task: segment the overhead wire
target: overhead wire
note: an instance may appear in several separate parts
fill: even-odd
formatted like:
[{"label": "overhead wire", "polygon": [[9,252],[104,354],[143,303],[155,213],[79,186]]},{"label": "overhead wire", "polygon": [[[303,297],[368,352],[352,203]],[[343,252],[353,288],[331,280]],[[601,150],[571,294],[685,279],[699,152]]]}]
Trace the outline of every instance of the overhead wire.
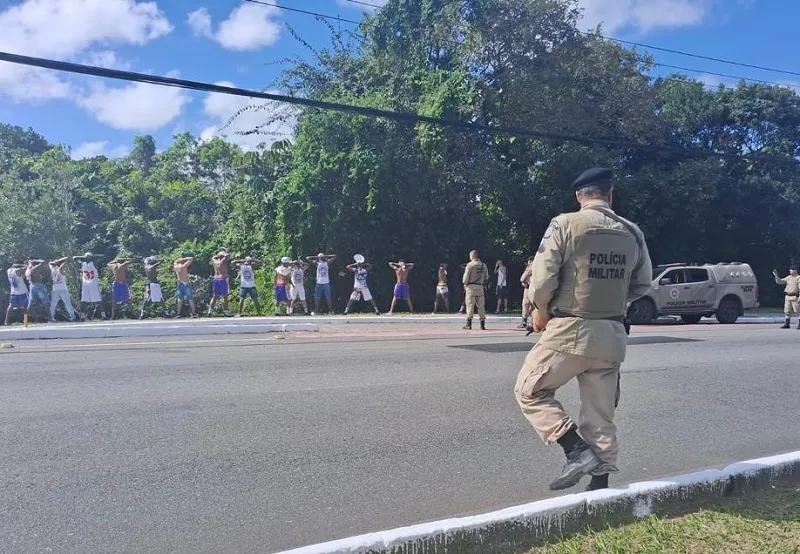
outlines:
[{"label": "overhead wire", "polygon": [[402,112],[285,95],[225,86],[204,82],[145,74],[16,54],[0,51],[0,61],[33,67],[119,80],[251,98],[255,98],[325,110],[329,110],[365,116],[383,118],[409,124],[422,123],[457,129],[463,131],[522,137],[555,142],[569,142],[585,144],[598,144],[612,147],[663,152],[701,158],[713,157],[739,159],[746,159],[744,155],[726,153],[705,149],[690,149],[596,137],[590,137],[538,131],[515,127],[496,126],[464,121],[427,116],[408,112]]}]

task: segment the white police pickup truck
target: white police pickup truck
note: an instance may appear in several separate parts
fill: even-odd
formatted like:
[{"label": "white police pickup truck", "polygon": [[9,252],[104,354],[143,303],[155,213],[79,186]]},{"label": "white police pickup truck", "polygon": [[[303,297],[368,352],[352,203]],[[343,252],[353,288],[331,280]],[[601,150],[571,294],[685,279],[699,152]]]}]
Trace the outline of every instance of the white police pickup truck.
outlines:
[{"label": "white police pickup truck", "polygon": [[750,266],[745,263],[733,262],[715,264],[693,265],[680,263],[657,266],[654,269],[652,289],[646,296],[632,303],[629,307],[627,316],[630,324],[647,324],[660,316],[678,316],[686,323],[697,323],[704,317],[715,316],[718,322],[725,324],[735,323],[745,310],[758,307],[758,287],[756,278]]}]

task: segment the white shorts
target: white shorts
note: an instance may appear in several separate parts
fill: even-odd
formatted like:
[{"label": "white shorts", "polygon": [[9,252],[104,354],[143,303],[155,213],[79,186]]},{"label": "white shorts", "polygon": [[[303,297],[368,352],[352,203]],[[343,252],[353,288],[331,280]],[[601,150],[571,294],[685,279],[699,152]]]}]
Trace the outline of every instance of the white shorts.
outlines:
[{"label": "white shorts", "polygon": [[145,302],[160,303],[164,302],[162,290],[159,283],[150,283],[145,291],[144,298]]},{"label": "white shorts", "polygon": [[372,296],[370,291],[368,287],[356,288],[351,295],[350,299],[356,302],[360,298],[367,302],[372,300]]},{"label": "white shorts", "polygon": [[295,300],[306,301],[306,296],[305,289],[303,285],[294,285],[290,287],[290,296],[291,300]]},{"label": "white shorts", "polygon": [[88,303],[98,303],[102,301],[100,290],[99,283],[89,281],[91,282],[83,282],[82,285],[81,302]]},{"label": "white shorts", "polygon": [[449,294],[449,290],[447,285],[437,285],[436,294],[439,295],[447,295]]}]

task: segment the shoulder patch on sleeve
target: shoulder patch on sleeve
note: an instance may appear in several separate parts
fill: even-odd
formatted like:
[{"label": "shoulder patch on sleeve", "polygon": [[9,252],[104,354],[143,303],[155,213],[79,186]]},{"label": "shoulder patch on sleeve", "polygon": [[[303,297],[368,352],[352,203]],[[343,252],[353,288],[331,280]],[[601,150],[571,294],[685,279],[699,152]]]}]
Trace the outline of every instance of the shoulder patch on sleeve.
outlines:
[{"label": "shoulder patch on sleeve", "polygon": [[544,239],[546,239],[550,237],[559,227],[558,223],[556,219],[551,220],[551,221],[544,234]]}]

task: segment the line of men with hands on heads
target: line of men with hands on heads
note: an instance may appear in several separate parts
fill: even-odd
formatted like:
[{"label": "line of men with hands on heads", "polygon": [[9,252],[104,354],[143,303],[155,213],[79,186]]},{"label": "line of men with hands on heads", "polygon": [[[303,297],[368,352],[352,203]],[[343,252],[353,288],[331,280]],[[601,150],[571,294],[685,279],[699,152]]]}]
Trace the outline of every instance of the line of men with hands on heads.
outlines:
[{"label": "line of men with hands on heads", "polygon": [[[88,252],[82,256],[66,257],[49,261],[38,259],[14,262],[7,272],[11,294],[4,324],[10,325],[15,311],[22,311],[25,323],[36,307],[49,308],[49,321],[54,322],[61,303],[69,321],[98,317],[108,319],[102,304],[99,266],[105,255]],[[277,313],[294,314],[299,308],[304,313],[312,315],[323,310],[333,313],[330,272],[337,255],[322,253],[296,260],[284,256],[273,272],[273,285]],[[256,282],[256,272],[264,263],[250,256],[234,259],[226,251],[221,251],[211,259],[214,271],[208,315],[213,315],[221,303],[223,313],[229,316],[230,266],[238,269],[240,284],[238,295],[238,315],[242,314],[246,299],[251,298],[258,314],[261,310]],[[468,325],[464,328],[471,328],[472,315],[476,307],[485,329],[484,292],[490,280],[488,270],[474,251],[470,255],[470,263],[463,264],[465,293],[460,312],[468,314]],[[131,258],[116,258],[107,264],[114,278],[111,290],[111,319],[123,314],[132,297],[127,280],[129,267],[136,262]],[[195,258],[187,256],[174,260],[173,266],[177,279],[175,314],[181,318],[185,306],[190,316],[195,317],[196,308],[190,270]],[[353,262],[345,268],[354,274],[353,289],[343,313],[349,314],[354,303],[361,301],[368,303],[376,314],[381,314],[366,282],[371,266],[361,254],[355,254]],[[156,273],[163,261],[151,255],[142,261],[146,285],[139,315],[140,320],[145,318],[147,304],[162,304],[165,299]],[[407,275],[416,265],[402,261],[388,263],[396,277],[389,314],[393,314],[399,302],[406,302],[409,311],[414,312]],[[438,267],[434,314],[443,309],[448,312],[450,306],[447,263]],[[496,314],[508,310],[507,289],[507,269],[501,259],[495,265],[497,304]],[[81,292],[79,311],[74,308],[67,284],[67,266],[72,261],[80,262]],[[310,311],[306,299],[305,272],[312,263],[315,267],[314,311]],[[518,328],[525,328],[530,310],[527,295],[523,295],[523,321]],[[529,267],[520,280],[526,288],[530,279]],[[49,271],[52,288],[49,294],[44,282]]]}]

